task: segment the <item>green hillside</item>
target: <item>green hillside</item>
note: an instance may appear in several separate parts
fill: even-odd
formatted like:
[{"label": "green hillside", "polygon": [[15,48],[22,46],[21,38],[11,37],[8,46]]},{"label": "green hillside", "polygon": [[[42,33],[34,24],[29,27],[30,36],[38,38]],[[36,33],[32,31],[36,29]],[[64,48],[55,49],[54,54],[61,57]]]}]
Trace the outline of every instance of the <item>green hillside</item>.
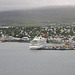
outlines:
[{"label": "green hillside", "polygon": [[35,9],[27,10],[18,10],[8,11],[4,11],[0,12],[0,25],[14,25],[18,26],[16,25],[23,26],[33,26],[31,25],[35,26],[39,25],[39,26],[48,23],[46,24],[50,23],[54,23],[52,22],[57,23],[70,23],[75,22],[75,6],[59,6],[61,7],[55,6],[57,7],[52,6],[50,7],[44,7]]}]

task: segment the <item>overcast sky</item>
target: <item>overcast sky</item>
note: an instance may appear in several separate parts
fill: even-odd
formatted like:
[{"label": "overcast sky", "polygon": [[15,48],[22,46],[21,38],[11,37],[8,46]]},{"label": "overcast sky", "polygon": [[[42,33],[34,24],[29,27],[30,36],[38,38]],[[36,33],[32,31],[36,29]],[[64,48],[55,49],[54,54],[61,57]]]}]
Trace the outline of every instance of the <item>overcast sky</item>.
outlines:
[{"label": "overcast sky", "polygon": [[0,0],[0,11],[7,10],[20,9],[27,9],[39,7],[43,6],[47,6],[58,5],[75,5],[75,0]]}]

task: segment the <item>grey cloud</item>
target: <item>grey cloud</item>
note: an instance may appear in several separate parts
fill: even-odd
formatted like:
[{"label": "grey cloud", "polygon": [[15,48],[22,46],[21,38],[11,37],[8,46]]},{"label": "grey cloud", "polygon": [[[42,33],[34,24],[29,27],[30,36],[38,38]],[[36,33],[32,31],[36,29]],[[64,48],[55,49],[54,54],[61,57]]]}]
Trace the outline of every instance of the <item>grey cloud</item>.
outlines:
[{"label": "grey cloud", "polygon": [[25,9],[38,7],[43,6],[57,5],[75,5],[75,0],[0,0],[0,10],[7,10],[20,9],[25,8]]}]

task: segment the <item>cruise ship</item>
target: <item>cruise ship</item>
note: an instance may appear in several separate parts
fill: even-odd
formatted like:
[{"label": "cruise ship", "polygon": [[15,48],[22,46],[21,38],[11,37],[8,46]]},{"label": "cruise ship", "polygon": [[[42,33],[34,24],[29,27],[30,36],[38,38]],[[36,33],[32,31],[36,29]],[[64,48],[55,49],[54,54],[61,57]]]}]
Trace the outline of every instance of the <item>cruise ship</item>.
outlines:
[{"label": "cruise ship", "polygon": [[31,42],[30,40],[30,44],[29,48],[33,50],[34,48],[34,50],[37,49],[43,48],[43,46],[47,44],[46,39],[47,38],[40,37],[42,36],[38,37],[36,36]]}]

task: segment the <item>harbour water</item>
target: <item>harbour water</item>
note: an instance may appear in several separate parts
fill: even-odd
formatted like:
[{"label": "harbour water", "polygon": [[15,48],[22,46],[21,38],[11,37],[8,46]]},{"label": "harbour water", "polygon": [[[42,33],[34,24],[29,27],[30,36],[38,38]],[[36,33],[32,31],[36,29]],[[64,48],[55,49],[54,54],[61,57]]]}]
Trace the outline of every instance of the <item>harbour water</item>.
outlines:
[{"label": "harbour water", "polygon": [[4,42],[6,43],[0,43],[0,75],[75,75],[75,50],[61,50],[63,51],[59,50],[30,50],[29,47],[29,43],[19,43],[15,42],[17,43],[12,42],[14,43],[8,42],[10,43]]}]

